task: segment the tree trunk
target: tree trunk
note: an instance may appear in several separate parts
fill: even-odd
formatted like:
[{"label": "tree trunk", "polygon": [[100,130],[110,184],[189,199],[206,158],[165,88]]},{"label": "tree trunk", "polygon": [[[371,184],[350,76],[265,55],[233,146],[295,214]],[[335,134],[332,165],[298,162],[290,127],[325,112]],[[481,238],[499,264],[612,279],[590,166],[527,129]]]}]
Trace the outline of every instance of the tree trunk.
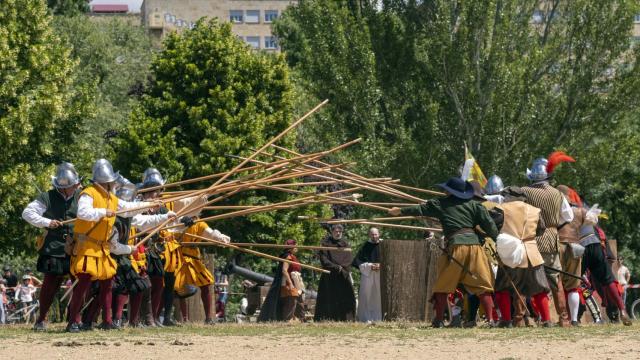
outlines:
[{"label": "tree trunk", "polygon": [[442,241],[440,240],[386,240],[381,243],[381,290],[383,319],[390,320],[429,321],[432,311],[428,300],[431,296],[431,289],[436,276],[436,265],[440,250],[430,245],[432,241]]},{"label": "tree trunk", "polygon": [[[198,292],[194,295],[186,299],[188,321],[193,322],[204,322],[205,318],[205,314],[200,292],[198,288]],[[215,267],[213,256],[205,253],[203,256],[203,262],[209,271],[214,275]],[[214,289],[214,285],[210,285],[210,292],[212,296],[212,306],[211,312],[213,318],[215,315],[215,307],[216,297]],[[175,311],[180,311],[179,300],[175,300]]]}]

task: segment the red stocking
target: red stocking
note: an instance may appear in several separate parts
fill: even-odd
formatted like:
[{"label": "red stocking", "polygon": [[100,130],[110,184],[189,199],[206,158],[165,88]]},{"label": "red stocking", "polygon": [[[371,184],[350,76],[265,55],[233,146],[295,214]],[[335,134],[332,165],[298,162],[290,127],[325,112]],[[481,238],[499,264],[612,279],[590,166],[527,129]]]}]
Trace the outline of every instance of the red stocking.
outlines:
[{"label": "red stocking", "polygon": [[113,312],[114,312],[113,316],[116,320],[120,320],[122,319],[123,311],[125,304],[127,300],[127,295],[123,294],[117,294],[113,302]]},{"label": "red stocking", "polygon": [[605,287],[605,291],[610,299],[618,308],[618,309],[622,311],[625,310],[625,306],[620,295],[618,291],[617,285],[614,281],[606,286]]},{"label": "red stocking", "polygon": [[78,283],[77,281],[76,285],[73,290],[72,297],[71,301],[69,305],[69,323],[80,323],[81,319],[80,311],[84,302],[85,296],[87,292],[91,285],[91,274],[78,274],[77,277]]},{"label": "red stocking", "polygon": [[108,279],[106,280],[99,280],[99,295],[100,303],[102,307],[103,314],[103,321],[107,324],[112,324],[112,279]]},{"label": "red stocking", "polygon": [[152,285],[151,289],[151,293],[152,313],[154,318],[158,318],[159,316],[164,285],[164,281],[163,276],[151,276],[150,279]]},{"label": "red stocking", "polygon": [[494,320],[493,315],[494,305],[492,297],[492,294],[489,293],[479,294],[478,296],[483,307],[485,311],[485,313],[489,321],[490,321]]},{"label": "red stocking", "polygon": [[444,320],[444,314],[447,304],[447,294],[445,293],[434,293],[433,296],[435,304],[434,303],[435,315],[435,320],[442,321]]},{"label": "red stocking", "polygon": [[137,326],[139,321],[139,315],[142,302],[143,298],[143,292],[139,292],[134,294],[130,295],[129,306],[129,324],[133,326]]},{"label": "red stocking", "polygon": [[511,321],[511,297],[509,291],[499,291],[495,293],[495,302],[500,311],[503,321]]},{"label": "red stocking", "polygon": [[532,298],[536,306],[536,309],[540,315],[542,321],[549,321],[550,319],[549,299],[547,293],[543,292],[544,293],[539,293],[533,296]]},{"label": "red stocking", "polygon": [[50,274],[45,274],[42,285],[39,298],[40,304],[39,315],[36,322],[40,322],[44,321],[47,315],[49,309],[60,286],[63,280],[63,276],[61,276]]},{"label": "red stocking", "polygon": [[181,313],[183,323],[188,321],[188,311],[187,306],[186,299],[181,298],[179,301],[179,302]]},{"label": "red stocking", "polygon": [[204,308],[205,316],[206,321],[211,319],[211,308],[212,298],[210,292],[209,286],[203,286],[201,288],[200,286],[201,293],[201,297]]}]

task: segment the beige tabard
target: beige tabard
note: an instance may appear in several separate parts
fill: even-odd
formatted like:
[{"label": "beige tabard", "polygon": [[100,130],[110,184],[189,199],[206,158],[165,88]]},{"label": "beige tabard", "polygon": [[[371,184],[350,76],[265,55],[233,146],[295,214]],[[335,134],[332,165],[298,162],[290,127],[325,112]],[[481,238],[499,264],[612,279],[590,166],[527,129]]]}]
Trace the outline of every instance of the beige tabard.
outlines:
[{"label": "beige tabard", "polygon": [[541,210],[522,201],[505,202],[497,206],[504,212],[504,221],[501,232],[515,237],[522,240],[524,244],[528,261],[523,261],[517,268],[527,268],[529,264],[533,267],[543,264],[544,261],[539,251],[536,241],[536,232]]}]

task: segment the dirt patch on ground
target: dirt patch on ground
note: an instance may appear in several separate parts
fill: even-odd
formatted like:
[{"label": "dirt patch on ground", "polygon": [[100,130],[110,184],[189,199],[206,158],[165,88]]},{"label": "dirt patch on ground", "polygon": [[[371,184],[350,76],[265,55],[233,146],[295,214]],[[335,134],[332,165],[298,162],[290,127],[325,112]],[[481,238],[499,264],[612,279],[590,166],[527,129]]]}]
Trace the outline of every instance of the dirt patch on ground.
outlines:
[{"label": "dirt patch on ground", "polygon": [[160,358],[181,360],[209,358],[258,360],[291,358],[320,360],[335,359],[452,359],[461,358],[496,359],[640,359],[639,336],[637,331],[617,331],[624,329],[611,327],[607,329],[573,331],[561,329],[544,332],[538,329],[529,331],[525,330],[424,330],[419,327],[394,327],[373,329],[361,326],[340,325],[319,327],[295,326],[267,326],[263,328],[252,326],[243,327],[222,325],[212,330],[203,327],[183,328],[176,330],[90,332],[74,335],[57,332],[42,334],[34,334],[25,329],[17,329],[10,337],[11,330],[3,329],[0,334],[0,359],[32,359],[36,358],[59,359],[110,359],[135,360]]}]

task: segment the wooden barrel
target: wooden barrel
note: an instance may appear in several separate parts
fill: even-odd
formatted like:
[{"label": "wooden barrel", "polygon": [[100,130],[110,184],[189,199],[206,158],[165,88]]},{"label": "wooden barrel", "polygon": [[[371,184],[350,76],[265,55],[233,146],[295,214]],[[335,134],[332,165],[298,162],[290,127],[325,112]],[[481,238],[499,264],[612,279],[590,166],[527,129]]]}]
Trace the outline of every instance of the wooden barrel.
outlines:
[{"label": "wooden barrel", "polygon": [[383,320],[429,321],[432,315],[432,307],[428,299],[431,299],[432,286],[436,278],[436,268],[439,251],[436,246],[442,240],[384,240],[381,244],[381,289]]}]

